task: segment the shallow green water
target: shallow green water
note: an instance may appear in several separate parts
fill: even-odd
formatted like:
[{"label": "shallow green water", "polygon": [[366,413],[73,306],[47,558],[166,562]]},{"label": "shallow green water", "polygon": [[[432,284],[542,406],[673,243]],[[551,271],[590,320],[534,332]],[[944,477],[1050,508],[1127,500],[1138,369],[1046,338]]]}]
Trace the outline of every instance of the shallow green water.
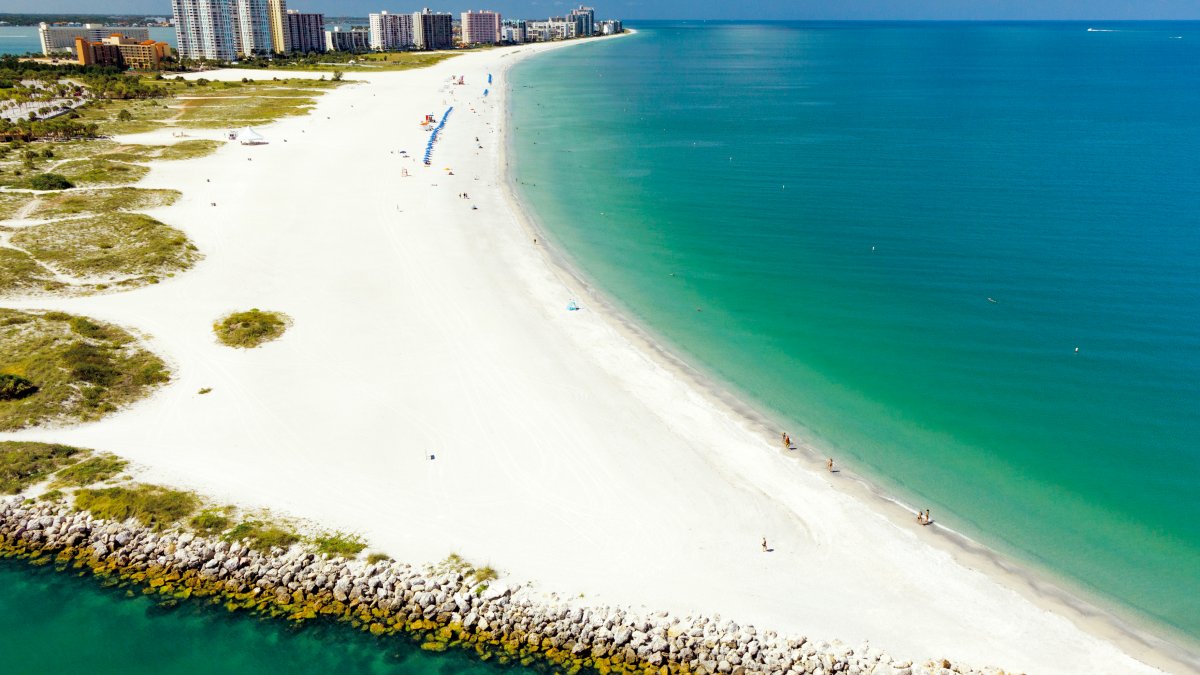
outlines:
[{"label": "shallow green water", "polygon": [[552,239],[616,301],[693,361],[786,421],[794,432],[948,524],[1152,620],[1200,638],[1200,163],[1200,24],[1105,24],[1101,33],[1084,24],[724,24],[653,23],[631,38],[558,51],[524,63],[513,72],[516,180]]},{"label": "shallow green water", "polygon": [[23,561],[0,558],[0,671],[8,675],[39,675],[49,673],[89,673],[95,675],[226,673],[286,673],[298,675],[324,675],[335,673],[370,675],[486,675],[531,673],[535,670],[490,665],[462,652],[427,653],[403,639],[376,638],[337,624],[312,625],[297,629],[282,621],[260,619],[199,601],[182,602],[169,609],[142,595],[127,596],[126,590],[103,588],[96,579],[57,572],[50,566],[37,567]]}]

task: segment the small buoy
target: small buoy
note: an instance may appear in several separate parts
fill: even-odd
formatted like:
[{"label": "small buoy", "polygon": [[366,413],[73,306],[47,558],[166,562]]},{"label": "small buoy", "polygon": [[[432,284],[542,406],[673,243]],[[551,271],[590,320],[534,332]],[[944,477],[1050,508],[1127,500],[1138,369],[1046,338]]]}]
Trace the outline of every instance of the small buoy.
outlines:
[{"label": "small buoy", "polygon": [[1079,347],[1075,347],[1074,352],[1077,353],[1079,352]]}]

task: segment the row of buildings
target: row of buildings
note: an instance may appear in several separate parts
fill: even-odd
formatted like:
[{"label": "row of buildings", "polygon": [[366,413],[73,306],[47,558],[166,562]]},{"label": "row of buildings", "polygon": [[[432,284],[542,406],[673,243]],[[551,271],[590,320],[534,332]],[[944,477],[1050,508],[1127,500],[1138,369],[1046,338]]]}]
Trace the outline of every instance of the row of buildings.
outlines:
[{"label": "row of buildings", "polygon": [[[596,21],[594,8],[580,6],[565,16],[541,20],[506,20],[496,11],[464,11],[457,22],[452,14],[423,10],[419,12],[395,14],[383,11],[369,15],[367,27],[326,29],[324,14],[288,10],[286,0],[172,0],[179,58],[195,60],[231,61],[243,58],[280,54],[343,51],[349,52],[452,49],[457,45],[514,44],[620,33],[624,29],[620,21]],[[147,28],[86,24],[82,26],[51,26],[43,22],[38,29],[45,55],[74,50],[80,62],[154,69],[171,53],[164,43],[150,41]]]},{"label": "row of buildings", "polygon": [[287,9],[286,0],[171,0],[178,43],[178,51],[181,58],[229,61],[239,58],[285,53],[327,51],[324,14],[306,13]]},{"label": "row of buildings", "polygon": [[[457,43],[465,46],[503,43],[516,44],[528,42],[557,40],[623,32],[623,26],[618,20],[596,21],[594,8],[580,6],[565,16],[539,21],[516,19],[505,20],[497,11],[469,11],[461,13],[456,32],[452,15],[441,13],[431,13],[427,10],[412,15],[383,12],[369,14],[368,40],[371,50],[386,51],[409,49],[450,49]],[[437,25],[436,42],[423,41],[421,33],[422,23],[427,24],[432,21]]]}]

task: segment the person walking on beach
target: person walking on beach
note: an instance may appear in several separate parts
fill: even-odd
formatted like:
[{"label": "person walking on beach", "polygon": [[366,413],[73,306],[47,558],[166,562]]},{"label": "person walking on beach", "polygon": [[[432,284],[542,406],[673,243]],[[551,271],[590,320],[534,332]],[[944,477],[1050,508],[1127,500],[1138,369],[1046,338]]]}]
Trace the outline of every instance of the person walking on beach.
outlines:
[{"label": "person walking on beach", "polygon": [[923,510],[918,510],[917,517],[917,523],[921,525],[925,525],[925,515]]},{"label": "person walking on beach", "polygon": [[764,552],[768,552],[768,546],[766,537],[764,536],[762,539],[761,545],[763,553]]},{"label": "person walking on beach", "polygon": [[925,512],[923,525],[927,525],[931,524],[930,510],[926,508]]},{"label": "person walking on beach", "polygon": [[829,472],[833,472],[834,462],[833,458],[830,457],[827,462],[827,469]]}]

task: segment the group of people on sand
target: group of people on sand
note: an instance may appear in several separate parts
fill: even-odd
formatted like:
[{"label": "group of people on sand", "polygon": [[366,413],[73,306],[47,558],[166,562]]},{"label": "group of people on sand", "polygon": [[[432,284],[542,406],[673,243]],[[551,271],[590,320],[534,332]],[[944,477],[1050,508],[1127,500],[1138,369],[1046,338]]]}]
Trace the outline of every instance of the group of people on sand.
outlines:
[{"label": "group of people on sand", "polygon": [[932,522],[929,509],[925,509],[924,511],[918,511],[917,516],[917,521],[919,525],[925,526],[931,524]]}]

